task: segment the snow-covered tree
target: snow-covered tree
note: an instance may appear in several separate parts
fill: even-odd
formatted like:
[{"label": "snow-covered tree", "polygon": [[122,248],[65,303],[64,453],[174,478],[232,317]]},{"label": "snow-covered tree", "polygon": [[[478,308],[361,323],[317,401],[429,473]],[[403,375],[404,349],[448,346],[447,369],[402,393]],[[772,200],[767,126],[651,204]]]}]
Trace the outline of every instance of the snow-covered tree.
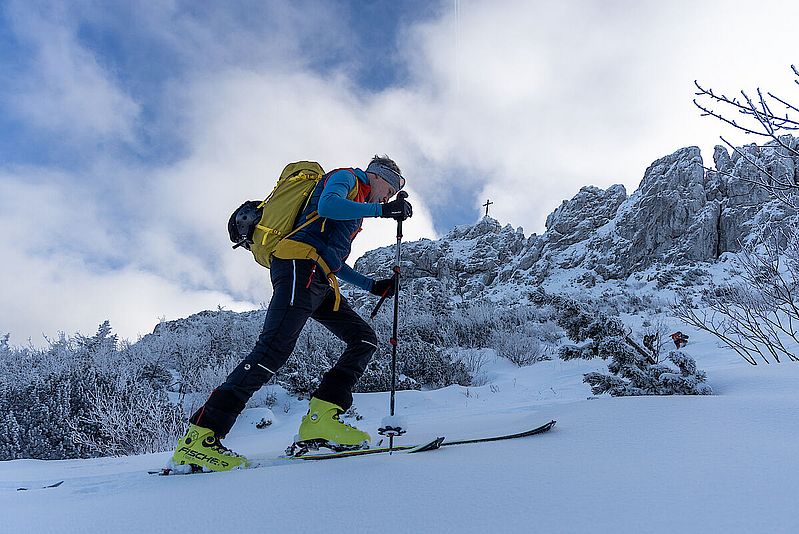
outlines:
[{"label": "snow-covered tree", "polygon": [[695,362],[691,357],[675,350],[666,358],[673,366],[657,363],[651,355],[631,338],[629,330],[619,319],[609,316],[567,297],[547,295],[542,289],[531,294],[531,300],[536,304],[549,307],[556,321],[565,331],[568,337],[574,343],[561,346],[558,353],[562,360],[601,358],[608,361],[609,374],[595,372],[584,374],[584,381],[590,385],[594,394],[608,393],[613,396],[650,395],[704,395],[712,392],[710,387],[705,384],[706,376],[704,372],[697,370]]}]

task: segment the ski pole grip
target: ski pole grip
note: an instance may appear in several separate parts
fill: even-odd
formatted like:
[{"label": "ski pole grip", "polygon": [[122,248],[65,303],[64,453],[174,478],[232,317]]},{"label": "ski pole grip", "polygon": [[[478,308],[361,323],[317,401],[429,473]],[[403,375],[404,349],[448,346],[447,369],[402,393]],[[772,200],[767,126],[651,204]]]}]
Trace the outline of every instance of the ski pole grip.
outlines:
[{"label": "ski pole grip", "polygon": [[[401,224],[404,219],[405,219],[404,215],[400,215],[400,216],[395,217],[395,219],[398,223],[399,224],[398,229],[399,234],[401,234]],[[397,195],[399,200],[400,199],[404,199],[408,198],[408,193],[405,191],[399,191]]]}]

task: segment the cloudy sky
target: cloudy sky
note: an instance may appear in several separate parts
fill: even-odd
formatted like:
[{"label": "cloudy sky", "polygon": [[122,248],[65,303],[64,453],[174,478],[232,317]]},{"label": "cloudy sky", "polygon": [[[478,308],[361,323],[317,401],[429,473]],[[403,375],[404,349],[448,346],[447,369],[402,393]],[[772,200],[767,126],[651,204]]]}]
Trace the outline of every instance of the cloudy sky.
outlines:
[{"label": "cloudy sky", "polygon": [[[243,199],[265,197],[286,162],[314,158],[326,168],[365,165],[373,153],[390,154],[404,170],[415,212],[405,238],[437,237],[455,225],[478,221],[486,198],[493,200],[492,215],[503,223],[541,234],[547,214],[585,185],[624,184],[632,193],[650,162],[683,146],[699,145],[708,161],[723,126],[700,115],[692,103],[695,79],[726,93],[761,86],[791,97],[798,92],[789,65],[799,63],[794,30],[799,8],[789,2],[679,1],[485,1],[467,0],[257,1],[200,2],[176,0],[148,1],[0,1],[0,331],[11,333],[12,344],[39,343],[61,331],[91,333],[107,318],[119,334],[130,339],[150,331],[160,318],[173,319],[218,306],[241,311],[269,301],[269,276],[243,250],[231,251],[225,230],[228,215]],[[394,242],[393,222],[369,220],[353,254]]]}]

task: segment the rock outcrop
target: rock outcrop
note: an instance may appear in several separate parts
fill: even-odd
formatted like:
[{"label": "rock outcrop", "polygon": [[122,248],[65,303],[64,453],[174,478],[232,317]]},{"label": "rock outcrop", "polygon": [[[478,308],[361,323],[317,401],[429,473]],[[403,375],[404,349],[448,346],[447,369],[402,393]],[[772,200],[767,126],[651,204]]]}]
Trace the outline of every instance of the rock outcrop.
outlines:
[{"label": "rock outcrop", "polygon": [[[730,155],[724,147],[717,146],[713,156],[715,170],[706,169],[698,147],[683,148],[652,163],[646,171],[637,190],[629,197],[621,184],[604,190],[593,186],[584,187],[571,199],[563,202],[547,219],[545,234],[525,237],[521,228],[503,226],[488,216],[476,224],[457,227],[437,241],[423,240],[403,245],[403,277],[420,290],[468,299],[513,295],[508,286],[528,287],[543,283],[557,272],[579,284],[590,285],[602,280],[623,279],[654,266],[685,266],[716,261],[724,252],[736,252],[766,224],[781,223],[797,214],[753,182],[760,170],[736,153]],[[741,148],[765,168],[787,182],[799,183],[799,158],[790,157],[783,148],[749,146]],[[358,262],[356,268],[367,275],[384,276],[390,272],[394,257],[393,246],[368,252]],[[787,136],[783,141],[797,147],[799,141]]]}]

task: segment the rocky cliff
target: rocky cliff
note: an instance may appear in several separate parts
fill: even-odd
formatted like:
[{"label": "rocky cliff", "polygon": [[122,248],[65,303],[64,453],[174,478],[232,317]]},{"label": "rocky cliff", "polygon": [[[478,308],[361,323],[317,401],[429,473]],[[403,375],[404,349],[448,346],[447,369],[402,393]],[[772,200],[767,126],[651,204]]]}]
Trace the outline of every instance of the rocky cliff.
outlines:
[{"label": "rocky cliff", "polygon": [[[464,299],[514,297],[513,287],[520,289],[544,283],[554,277],[579,285],[592,286],[598,281],[623,280],[636,273],[664,267],[689,267],[717,261],[726,252],[736,252],[766,224],[783,222],[797,214],[752,182],[759,170],[735,152],[732,157],[724,147],[717,146],[713,157],[715,169],[706,168],[698,147],[683,148],[652,163],[645,172],[637,190],[628,196],[623,185],[614,185],[605,190],[592,186],[584,187],[570,200],[565,201],[547,218],[545,234],[526,237],[521,228],[503,226],[488,216],[474,225],[457,227],[437,241],[423,240],[403,245],[403,277],[418,291],[442,292]],[[753,145],[741,149],[757,160],[758,164],[784,179],[799,183],[799,158],[792,158],[771,147],[759,148]],[[355,269],[372,276],[387,276],[393,261],[394,247],[385,247],[368,253],[358,260]],[[792,147],[799,146],[799,139],[787,138]]]}]

